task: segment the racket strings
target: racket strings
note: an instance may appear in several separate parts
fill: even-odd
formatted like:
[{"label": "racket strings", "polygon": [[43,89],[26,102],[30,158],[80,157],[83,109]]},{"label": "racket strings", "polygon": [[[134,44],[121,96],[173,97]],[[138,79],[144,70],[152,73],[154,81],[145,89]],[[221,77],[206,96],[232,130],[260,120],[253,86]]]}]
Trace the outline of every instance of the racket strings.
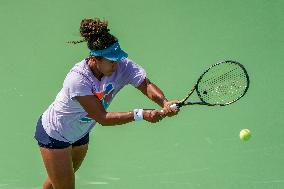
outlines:
[{"label": "racket strings", "polygon": [[248,83],[247,76],[245,72],[239,65],[231,63],[225,63],[214,66],[205,73],[201,79],[198,84],[198,93],[201,99],[206,102],[210,104],[227,104],[235,101],[243,95],[248,87]]},{"label": "racket strings", "polygon": [[210,78],[206,79],[207,80],[203,79],[204,80],[206,80],[201,82],[205,83],[210,84],[219,82],[221,80],[225,78],[226,78],[227,74],[228,75],[236,69],[238,68],[235,68],[231,70],[226,72],[227,73],[217,73],[221,71],[219,70],[220,71],[216,70],[219,71],[214,73],[213,71],[215,70],[211,70],[210,74],[214,76],[214,77],[211,76]]}]

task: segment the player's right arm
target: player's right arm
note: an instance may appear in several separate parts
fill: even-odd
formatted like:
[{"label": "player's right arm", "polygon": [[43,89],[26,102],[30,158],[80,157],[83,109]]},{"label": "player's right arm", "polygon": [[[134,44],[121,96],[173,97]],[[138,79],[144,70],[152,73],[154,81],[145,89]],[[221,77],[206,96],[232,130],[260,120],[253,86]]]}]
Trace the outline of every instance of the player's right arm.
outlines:
[{"label": "player's right arm", "polygon": [[[87,95],[89,96],[77,96],[75,97],[76,99],[88,114],[88,118],[89,117],[95,120],[99,123],[104,126],[111,126],[124,124],[129,122],[134,121],[134,115],[133,111],[125,112],[106,112],[104,108],[100,101],[96,96],[92,95]],[[144,120],[154,123],[159,121],[163,118],[160,111],[156,110],[144,110],[143,115]]]}]

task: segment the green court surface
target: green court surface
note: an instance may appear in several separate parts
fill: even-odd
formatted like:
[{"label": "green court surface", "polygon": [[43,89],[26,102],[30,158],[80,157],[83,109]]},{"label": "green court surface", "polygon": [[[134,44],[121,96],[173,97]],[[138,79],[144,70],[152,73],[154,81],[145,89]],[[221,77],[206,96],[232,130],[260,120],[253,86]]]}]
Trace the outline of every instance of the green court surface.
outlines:
[{"label": "green court surface", "polygon": [[[251,78],[251,86],[246,96],[237,103],[223,108],[192,107],[182,109],[177,117],[165,119],[157,124],[142,122],[113,127],[103,127],[99,125],[91,132],[91,141],[87,156],[81,168],[76,175],[76,188],[81,189],[230,189],[284,189],[284,123],[283,116],[284,76],[283,72],[284,66],[284,0],[251,0],[247,1],[219,0],[152,0],[83,0],[77,1],[57,0],[0,0],[0,6],[0,80],[1,84],[0,95],[1,116],[0,149],[0,189],[40,189],[46,175],[36,142],[33,138],[37,118],[53,100],[61,87],[65,75],[74,64],[89,55],[86,44],[70,45],[66,41],[80,39],[79,28],[81,19],[88,17],[98,17],[108,19],[112,33],[118,37],[122,47],[129,53],[130,57],[145,68],[149,78],[161,88],[169,99],[181,99],[205,68],[221,60],[230,59],[238,61],[245,65]],[[132,87],[127,85],[114,100],[108,111],[127,111],[137,108],[159,108]],[[237,135],[242,128],[249,128],[253,135],[250,141],[242,142]]]}]

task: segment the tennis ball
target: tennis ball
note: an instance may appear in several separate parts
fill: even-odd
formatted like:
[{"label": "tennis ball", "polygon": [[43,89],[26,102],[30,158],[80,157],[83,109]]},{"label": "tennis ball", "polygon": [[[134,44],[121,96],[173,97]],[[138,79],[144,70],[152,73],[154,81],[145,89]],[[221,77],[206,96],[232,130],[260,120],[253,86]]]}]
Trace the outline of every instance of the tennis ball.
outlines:
[{"label": "tennis ball", "polygon": [[248,141],[251,137],[252,136],[251,133],[249,129],[242,129],[240,132],[240,139],[244,141]]}]

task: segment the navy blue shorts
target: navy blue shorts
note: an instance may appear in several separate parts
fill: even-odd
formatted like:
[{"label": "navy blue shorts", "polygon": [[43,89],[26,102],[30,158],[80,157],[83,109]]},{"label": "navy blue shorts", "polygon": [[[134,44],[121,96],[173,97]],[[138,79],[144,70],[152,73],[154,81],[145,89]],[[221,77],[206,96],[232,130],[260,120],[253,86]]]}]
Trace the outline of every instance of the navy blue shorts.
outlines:
[{"label": "navy blue shorts", "polygon": [[35,134],[34,138],[37,140],[39,146],[44,148],[55,149],[61,149],[66,148],[72,145],[73,147],[75,146],[79,146],[84,145],[89,143],[89,133],[77,141],[71,144],[71,143],[60,141],[53,138],[48,135],[44,129],[42,124],[42,120],[41,117],[40,117],[37,123]]}]

